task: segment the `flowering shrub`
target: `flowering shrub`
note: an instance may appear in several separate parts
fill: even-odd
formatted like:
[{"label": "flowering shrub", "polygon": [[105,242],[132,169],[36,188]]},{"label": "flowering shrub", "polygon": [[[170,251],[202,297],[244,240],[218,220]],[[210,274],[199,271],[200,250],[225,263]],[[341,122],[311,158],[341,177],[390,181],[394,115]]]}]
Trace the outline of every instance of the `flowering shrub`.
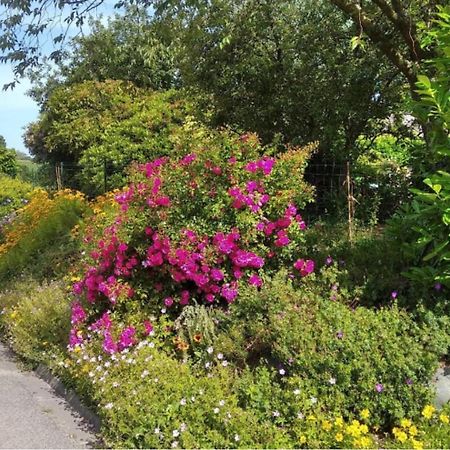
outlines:
[{"label": "flowering shrub", "polygon": [[70,231],[80,219],[83,211],[87,208],[87,204],[82,194],[69,191],[61,191],[51,197],[45,190],[34,190],[28,204],[18,211],[13,221],[4,228],[4,241],[0,246],[0,280],[11,278],[32,267],[35,276],[49,276],[59,270],[58,265],[66,267],[68,257],[72,251],[70,244]]},{"label": "flowering shrub", "polygon": [[[277,158],[270,156],[270,148],[262,157],[260,144],[254,135],[239,136],[224,132],[213,136],[215,146],[204,148],[205,138],[200,147],[176,159],[162,158],[137,166],[129,187],[115,197],[121,211],[100,237],[88,231],[84,239],[88,256],[84,272],[72,288],[77,298],[73,307],[71,346],[83,344],[87,327],[103,336],[103,347],[106,352],[113,353],[133,345],[147,333],[151,325],[144,321],[146,315],[167,307],[176,316],[186,306],[192,303],[226,306],[236,300],[241,285],[250,284],[256,289],[262,285],[266,276],[282,265],[289,265],[299,280],[313,272],[315,264],[303,254],[303,231],[306,226],[299,211],[312,196],[312,189],[303,181],[303,169],[314,146],[298,149],[292,148]],[[129,311],[140,311],[141,322],[120,327],[114,326],[108,311],[116,311],[122,320]]]}]

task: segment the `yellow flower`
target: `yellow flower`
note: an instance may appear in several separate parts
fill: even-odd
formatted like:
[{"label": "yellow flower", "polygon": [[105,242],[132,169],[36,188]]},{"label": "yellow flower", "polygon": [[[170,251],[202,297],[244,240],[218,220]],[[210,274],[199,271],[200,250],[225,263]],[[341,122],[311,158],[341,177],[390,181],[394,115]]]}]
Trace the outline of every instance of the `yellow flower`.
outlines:
[{"label": "yellow flower", "polygon": [[368,431],[368,426],[364,424],[360,426],[360,430],[363,434],[367,434],[369,430]]},{"label": "yellow flower", "polygon": [[12,319],[15,319],[17,316],[17,311],[13,311],[10,315],[11,320]]},{"label": "yellow flower", "polygon": [[422,450],[424,447],[423,443],[419,441],[413,439],[412,441],[413,447],[414,450]]},{"label": "yellow flower", "polygon": [[341,417],[337,417],[334,422],[335,426],[339,428],[342,428],[344,424],[343,418]]},{"label": "yellow flower", "polygon": [[400,425],[404,428],[408,428],[411,427],[412,423],[411,420],[407,419],[403,419],[400,421]]},{"label": "yellow flower", "polygon": [[422,413],[422,414],[425,418],[430,419],[432,418],[434,411],[435,413],[435,408],[431,405],[426,405],[423,410]]},{"label": "yellow flower", "polygon": [[406,442],[408,438],[407,434],[403,431],[398,431],[396,435],[396,439],[400,442],[402,443]]},{"label": "yellow flower", "polygon": [[441,422],[443,422],[445,424],[449,424],[449,416],[445,414],[440,414],[439,419],[440,417]]},{"label": "yellow flower", "polygon": [[317,418],[313,415],[309,415],[307,418],[308,421],[315,421],[316,419]]},{"label": "yellow flower", "polygon": [[409,433],[411,437],[413,437],[417,435],[418,433],[417,427],[415,425],[411,425],[409,429]]},{"label": "yellow flower", "polygon": [[335,435],[335,440],[338,442],[342,442],[344,437],[342,433],[340,433],[340,432]]},{"label": "yellow flower", "polygon": [[332,425],[329,420],[325,420],[322,422],[322,426],[323,430],[328,431],[330,431],[332,427]]},{"label": "yellow flower", "polygon": [[360,440],[360,446],[366,448],[371,446],[371,440],[367,437],[362,437]]},{"label": "yellow flower", "polygon": [[370,417],[370,411],[366,408],[362,410],[360,414],[361,419],[366,420]]},{"label": "yellow flower", "polygon": [[305,435],[301,435],[299,439],[300,444],[302,444],[306,443],[307,440]]}]

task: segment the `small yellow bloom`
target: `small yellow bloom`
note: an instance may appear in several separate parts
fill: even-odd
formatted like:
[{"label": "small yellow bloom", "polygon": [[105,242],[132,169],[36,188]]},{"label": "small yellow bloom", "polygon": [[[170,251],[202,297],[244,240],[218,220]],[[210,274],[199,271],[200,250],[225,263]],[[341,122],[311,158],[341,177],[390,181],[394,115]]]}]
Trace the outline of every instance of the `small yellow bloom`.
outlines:
[{"label": "small yellow bloom", "polygon": [[411,425],[409,429],[409,433],[411,437],[413,437],[417,435],[418,433],[417,427],[415,425]]},{"label": "small yellow bloom", "polygon": [[441,422],[445,424],[449,424],[449,416],[445,414],[440,414],[439,419],[440,417]]},{"label": "small yellow bloom", "polygon": [[422,414],[425,418],[430,419],[432,418],[434,411],[435,413],[435,408],[431,405],[426,405],[423,410],[422,413]]},{"label": "small yellow bloom", "polygon": [[362,410],[360,414],[361,419],[366,420],[370,417],[370,411],[366,408]]},{"label": "small yellow bloom", "polygon": [[424,447],[423,443],[419,441],[413,439],[412,441],[413,447],[414,450],[422,450]]},{"label": "small yellow bloom", "polygon": [[302,444],[306,443],[307,440],[305,435],[301,435],[299,439],[300,444]]},{"label": "small yellow bloom", "polygon": [[404,428],[408,428],[412,426],[412,424],[411,420],[407,419],[403,419],[400,421],[400,425]]},{"label": "small yellow bloom", "polygon": [[403,431],[399,431],[396,435],[396,439],[400,442],[402,443],[406,442],[408,438],[407,434]]},{"label": "small yellow bloom", "polygon": [[365,436],[360,439],[360,446],[364,448],[371,447],[371,440],[367,437]]},{"label": "small yellow bloom", "polygon": [[367,434],[369,430],[367,425],[364,424],[360,426],[360,430],[363,434]]},{"label": "small yellow bloom", "polygon": [[335,436],[335,440],[338,442],[342,442],[344,438],[343,434],[339,432],[339,434],[338,432]]},{"label": "small yellow bloom", "polygon": [[313,415],[309,415],[307,418],[308,421],[315,421],[316,419],[317,418]]},{"label": "small yellow bloom", "polygon": [[332,427],[332,425],[330,421],[326,420],[325,419],[322,423],[322,429],[326,431],[330,431]]},{"label": "small yellow bloom", "polygon": [[334,422],[335,426],[339,428],[342,428],[344,424],[343,418],[341,417],[337,417]]}]

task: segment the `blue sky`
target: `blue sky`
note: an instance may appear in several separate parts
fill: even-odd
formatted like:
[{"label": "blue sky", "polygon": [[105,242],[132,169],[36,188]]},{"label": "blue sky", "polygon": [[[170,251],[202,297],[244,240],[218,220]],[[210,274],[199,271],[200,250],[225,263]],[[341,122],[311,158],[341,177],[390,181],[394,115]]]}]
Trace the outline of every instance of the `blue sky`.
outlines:
[{"label": "blue sky", "polygon": [[[8,147],[25,152],[27,152],[23,142],[22,135],[27,124],[37,119],[39,112],[38,106],[26,93],[30,86],[28,79],[22,79],[20,84],[15,87],[14,90],[3,91],[1,86],[14,80],[11,64],[0,64],[0,134],[5,138]],[[116,0],[106,0],[98,11],[96,15],[101,13],[106,21],[107,17],[113,15],[114,11],[113,6]],[[42,39],[47,42],[43,49],[45,53],[50,53],[52,49],[48,39]]]},{"label": "blue sky", "polygon": [[[6,140],[8,147],[18,149],[16,150],[25,151],[25,149],[22,138],[23,128],[29,123],[38,117],[38,106],[26,93],[30,86],[29,81],[25,79],[12,91],[0,91],[0,133]],[[5,83],[10,82],[14,79],[10,65],[0,64],[0,89]]]}]

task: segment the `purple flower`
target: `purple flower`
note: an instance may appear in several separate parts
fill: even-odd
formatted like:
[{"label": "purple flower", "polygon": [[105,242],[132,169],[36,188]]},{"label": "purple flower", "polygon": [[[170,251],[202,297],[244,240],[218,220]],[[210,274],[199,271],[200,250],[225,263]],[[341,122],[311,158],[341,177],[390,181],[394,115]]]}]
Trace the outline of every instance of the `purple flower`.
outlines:
[{"label": "purple flower", "polygon": [[440,291],[442,288],[442,284],[440,282],[436,282],[434,286],[434,288],[436,291]]},{"label": "purple flower", "polygon": [[384,387],[381,383],[377,383],[375,386],[375,390],[379,393],[383,392],[384,391]]},{"label": "purple flower", "polygon": [[344,335],[344,333],[340,330],[336,333],[336,337],[339,339],[342,339]]},{"label": "purple flower", "polygon": [[406,384],[410,386],[413,384],[413,380],[411,378],[407,378],[405,381]]},{"label": "purple flower", "polygon": [[330,256],[329,255],[326,259],[326,265],[331,265],[333,262],[333,258]]},{"label": "purple flower", "polygon": [[394,290],[394,291],[391,292],[391,297],[393,300],[397,298],[398,294],[398,292]]}]

